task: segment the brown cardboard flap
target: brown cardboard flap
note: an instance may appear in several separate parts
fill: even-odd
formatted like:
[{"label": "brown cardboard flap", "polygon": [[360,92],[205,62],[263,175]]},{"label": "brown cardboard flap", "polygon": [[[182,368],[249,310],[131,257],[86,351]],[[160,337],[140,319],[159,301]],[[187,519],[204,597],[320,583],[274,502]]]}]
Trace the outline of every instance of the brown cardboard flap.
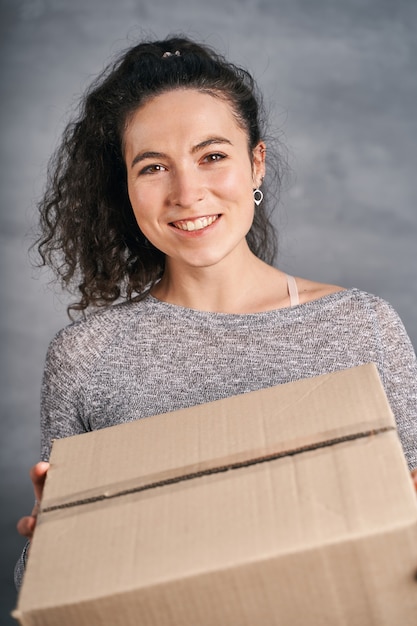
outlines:
[{"label": "brown cardboard flap", "polygon": [[175,412],[175,437],[167,437],[173,412],[53,442],[51,463],[42,503],[42,511],[100,500],[225,470],[274,459],[342,441],[376,434],[396,426],[374,363],[363,366],[261,390],[181,410]]}]

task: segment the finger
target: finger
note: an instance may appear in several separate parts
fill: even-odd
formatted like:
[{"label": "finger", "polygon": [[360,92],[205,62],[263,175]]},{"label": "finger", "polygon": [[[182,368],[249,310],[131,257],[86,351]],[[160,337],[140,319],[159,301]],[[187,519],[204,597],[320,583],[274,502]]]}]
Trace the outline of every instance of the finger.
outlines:
[{"label": "finger", "polygon": [[31,539],[36,525],[36,518],[32,516],[25,516],[20,519],[17,524],[17,529],[20,535],[24,536],[28,539]]},{"label": "finger", "polygon": [[48,469],[49,469],[49,463],[45,462],[39,462],[31,468],[30,473],[30,477],[32,481],[34,488],[35,496],[36,500],[40,501],[42,497],[43,489]]}]

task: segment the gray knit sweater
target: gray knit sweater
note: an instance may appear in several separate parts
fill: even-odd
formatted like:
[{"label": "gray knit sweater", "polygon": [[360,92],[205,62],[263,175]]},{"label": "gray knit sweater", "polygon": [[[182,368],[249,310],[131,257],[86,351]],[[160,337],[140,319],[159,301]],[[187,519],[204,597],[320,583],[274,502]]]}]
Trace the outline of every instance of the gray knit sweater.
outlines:
[{"label": "gray knit sweater", "polygon": [[[410,469],[417,466],[417,365],[414,351],[400,319],[391,306],[379,298],[354,289],[334,293],[302,305],[254,314],[230,314],[203,312],[161,302],[149,295],[139,302],[117,305],[94,314],[61,330],[49,346],[42,390],[41,432],[42,436],[42,459],[47,460],[52,440],[230,396],[370,362],[376,363],[397,422],[399,434]],[[24,558],[20,560],[16,572],[18,582],[22,574]]]}]

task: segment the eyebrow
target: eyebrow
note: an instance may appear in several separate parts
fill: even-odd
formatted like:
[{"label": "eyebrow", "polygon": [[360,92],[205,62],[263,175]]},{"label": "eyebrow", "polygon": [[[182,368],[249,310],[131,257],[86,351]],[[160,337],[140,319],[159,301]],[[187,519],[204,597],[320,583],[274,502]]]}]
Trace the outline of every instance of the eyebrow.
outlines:
[{"label": "eyebrow", "polygon": [[137,154],[134,158],[131,164],[131,168],[132,168],[138,163],[144,160],[149,159],[158,159],[166,157],[167,156],[163,153],[151,151],[145,151]]},{"label": "eyebrow", "polygon": [[[231,141],[223,137],[211,137],[199,143],[192,148],[191,153],[194,154],[208,146],[215,144],[225,144],[232,145]],[[167,155],[165,153],[152,151],[144,151],[136,155],[132,161],[131,168],[140,162],[147,159],[156,159],[167,158]]]}]

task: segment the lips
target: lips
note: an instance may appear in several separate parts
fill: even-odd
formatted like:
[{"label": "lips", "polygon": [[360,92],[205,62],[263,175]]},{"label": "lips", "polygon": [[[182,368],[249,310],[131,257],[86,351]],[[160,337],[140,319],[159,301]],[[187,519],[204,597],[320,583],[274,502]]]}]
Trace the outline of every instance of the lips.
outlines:
[{"label": "lips", "polygon": [[171,222],[171,225],[178,229],[190,232],[195,231],[201,230],[209,226],[219,218],[219,215],[212,215],[200,217],[193,219],[182,220]]}]

